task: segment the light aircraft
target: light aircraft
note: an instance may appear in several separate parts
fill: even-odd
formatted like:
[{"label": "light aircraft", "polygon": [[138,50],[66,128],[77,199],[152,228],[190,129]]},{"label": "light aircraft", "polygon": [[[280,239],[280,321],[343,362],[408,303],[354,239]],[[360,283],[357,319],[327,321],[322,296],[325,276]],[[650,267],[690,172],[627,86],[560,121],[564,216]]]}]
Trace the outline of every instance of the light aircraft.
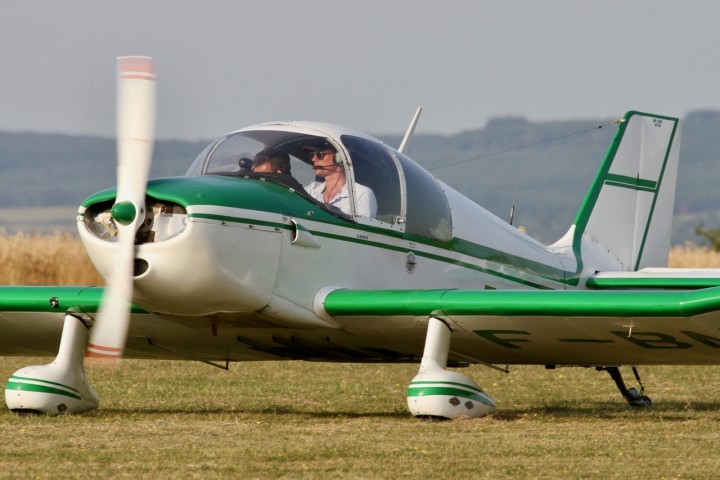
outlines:
[{"label": "light aircraft", "polygon": [[[418,110],[398,150],[362,133],[326,123],[286,121],[256,125],[227,134],[203,150],[183,177],[147,181],[153,141],[155,77],[151,58],[121,57],[118,63],[118,187],[89,196],[77,210],[78,232],[95,266],[107,281],[107,287],[0,287],[0,355],[54,355],[52,364],[22,368],[10,376],[4,392],[9,409],[20,412],[79,413],[99,407],[98,398],[84,375],[84,356],[198,360],[226,369],[230,362],[293,359],[341,362],[418,362],[420,371],[409,383],[407,396],[410,413],[420,417],[480,417],[497,411],[493,398],[469,377],[448,368],[479,364],[504,370],[515,364],[592,367],[609,372],[630,406],[650,406],[642,390],[626,387],[618,367],[659,364],[720,364],[720,271],[666,269],[680,140],[678,118],[629,111],[617,124],[617,132],[573,224],[562,238],[550,246],[543,245],[436,179],[404,154],[418,119]],[[321,195],[318,201],[302,188],[323,176],[322,168],[344,173],[347,197],[341,210]],[[260,154],[270,150],[290,160],[292,175],[254,173],[246,167]],[[359,197],[370,188],[375,206],[366,212]],[[318,159],[328,157],[330,164],[320,167]]]}]

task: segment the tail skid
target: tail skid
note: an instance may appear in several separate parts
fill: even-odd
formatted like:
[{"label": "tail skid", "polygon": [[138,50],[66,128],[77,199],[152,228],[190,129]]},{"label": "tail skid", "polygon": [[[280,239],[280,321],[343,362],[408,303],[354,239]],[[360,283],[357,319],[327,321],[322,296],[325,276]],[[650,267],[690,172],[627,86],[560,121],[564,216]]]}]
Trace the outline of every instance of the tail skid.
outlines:
[{"label": "tail skid", "polygon": [[666,267],[672,223],[680,139],[679,120],[675,118],[629,111],[620,122],[620,126],[572,227],[565,236],[549,248],[574,256],[576,263],[575,280],[579,283],[580,279],[600,271],[634,271],[646,267]]}]

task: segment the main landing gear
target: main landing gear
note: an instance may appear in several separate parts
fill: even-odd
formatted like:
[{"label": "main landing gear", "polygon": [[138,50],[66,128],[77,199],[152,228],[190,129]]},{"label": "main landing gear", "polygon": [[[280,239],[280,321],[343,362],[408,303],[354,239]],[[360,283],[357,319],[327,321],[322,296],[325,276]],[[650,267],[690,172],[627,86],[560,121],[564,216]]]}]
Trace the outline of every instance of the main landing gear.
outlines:
[{"label": "main landing gear", "polygon": [[627,388],[621,374],[619,367],[595,367],[599,371],[607,371],[616,384],[620,392],[630,406],[635,407],[646,408],[652,406],[652,401],[648,396],[644,395],[644,388],[637,370],[633,365],[632,369],[639,386],[640,386],[640,391],[633,387]]},{"label": "main landing gear", "polygon": [[65,318],[58,355],[51,364],[25,367],[12,374],[6,386],[5,395],[7,405],[10,410],[17,413],[41,413],[52,415],[82,413],[99,407],[99,398],[88,382],[84,370],[83,363],[88,337],[88,328],[80,319],[68,314]]},{"label": "main landing gear", "polygon": [[431,317],[428,324],[428,328],[423,356],[418,374],[414,377],[409,386],[407,397],[408,406],[412,415],[419,417],[439,418],[452,419],[463,416],[470,417],[481,417],[494,413],[496,409],[495,401],[474,382],[467,377],[456,372],[446,370],[447,361],[450,344],[451,330],[443,321],[435,317]]}]

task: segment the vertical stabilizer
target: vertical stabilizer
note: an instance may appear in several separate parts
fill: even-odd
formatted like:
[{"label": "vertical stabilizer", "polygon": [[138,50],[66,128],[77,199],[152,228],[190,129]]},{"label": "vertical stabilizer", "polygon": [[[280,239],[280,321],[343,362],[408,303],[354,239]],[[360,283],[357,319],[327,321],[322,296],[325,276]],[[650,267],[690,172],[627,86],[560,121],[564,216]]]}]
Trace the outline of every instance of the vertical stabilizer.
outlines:
[{"label": "vertical stabilizer", "polygon": [[569,233],[572,239],[572,249],[578,262],[577,269],[578,275],[583,269],[633,271],[646,267],[666,267],[669,247],[673,213],[680,140],[679,120],[675,118],[629,111],[623,118],[603,163]]}]

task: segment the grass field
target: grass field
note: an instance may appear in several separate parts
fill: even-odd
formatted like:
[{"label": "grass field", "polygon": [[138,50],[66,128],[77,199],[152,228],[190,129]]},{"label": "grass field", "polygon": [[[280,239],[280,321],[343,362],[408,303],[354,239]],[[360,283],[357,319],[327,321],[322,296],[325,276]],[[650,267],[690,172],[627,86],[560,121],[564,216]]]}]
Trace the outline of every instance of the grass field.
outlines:
[{"label": "grass field", "polygon": [[[472,367],[466,372],[487,388],[499,404],[499,413],[491,417],[440,422],[419,421],[409,416],[405,404],[405,390],[417,367],[408,365],[393,366],[317,364],[299,362],[238,364],[227,373],[198,363],[125,361],[115,371],[89,367],[89,376],[102,400],[101,409],[78,417],[18,417],[8,411],[0,412],[0,478],[385,478],[717,478],[720,461],[720,369],[708,367],[657,367],[641,369],[656,406],[646,411],[626,407],[606,374],[585,369],[545,370],[541,367],[521,367],[507,375],[481,367]],[[3,359],[0,365],[4,377],[30,359]]]},{"label": "grass field", "polygon": [[[720,473],[720,367],[642,367],[641,372],[654,408],[640,411],[626,406],[606,372],[575,368],[550,371],[536,366],[516,367],[508,375],[483,367],[471,367],[462,371],[488,390],[498,404],[498,414],[487,418],[436,422],[415,420],[407,412],[405,401],[406,386],[417,371],[417,365],[367,365],[294,362],[268,362],[235,364],[227,372],[194,362],[123,361],[114,369],[90,364],[87,375],[101,399],[101,409],[83,415],[53,418],[41,416],[20,417],[0,409],[0,478],[495,478],[717,478]],[[12,276],[14,283],[40,283],[38,270],[67,268],[47,265],[40,245],[68,241],[57,255],[76,267],[86,260],[73,238],[24,237],[8,248],[11,238],[0,236],[0,260],[6,265],[26,247],[32,252],[25,260],[38,265]],[[47,363],[48,359],[0,358],[0,376],[5,381],[14,370],[30,364]],[[702,266],[719,266],[717,254],[701,250],[674,250],[687,263],[694,253]],[[82,276],[67,282],[97,283]]]}]

